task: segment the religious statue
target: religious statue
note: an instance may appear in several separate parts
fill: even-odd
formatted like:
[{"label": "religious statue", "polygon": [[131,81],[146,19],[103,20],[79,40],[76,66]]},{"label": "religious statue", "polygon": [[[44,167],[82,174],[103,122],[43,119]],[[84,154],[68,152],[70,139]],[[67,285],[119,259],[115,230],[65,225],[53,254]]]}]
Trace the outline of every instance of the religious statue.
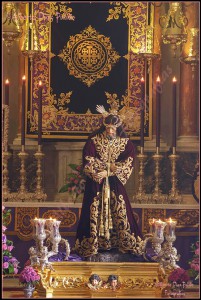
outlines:
[{"label": "religious statue", "polygon": [[135,150],[134,144],[127,136],[122,125],[124,116],[118,113],[116,105],[110,106],[112,107],[108,113],[103,106],[97,106],[97,111],[103,114],[103,125],[89,137],[83,149],[83,165],[84,171],[87,177],[81,214],[77,230],[75,249],[78,254],[87,260],[95,256],[100,252],[116,249],[122,253],[130,253],[138,256],[143,254],[144,243],[141,232],[135,219],[128,196],[124,187],[132,172],[134,166]]}]

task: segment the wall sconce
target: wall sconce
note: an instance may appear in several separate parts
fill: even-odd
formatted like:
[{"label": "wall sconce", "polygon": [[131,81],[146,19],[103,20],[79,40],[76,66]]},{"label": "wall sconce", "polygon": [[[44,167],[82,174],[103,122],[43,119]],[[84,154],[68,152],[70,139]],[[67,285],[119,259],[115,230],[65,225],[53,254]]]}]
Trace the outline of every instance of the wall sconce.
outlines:
[{"label": "wall sconce", "polygon": [[[184,63],[189,64],[191,65],[192,71],[193,73],[195,70],[195,68],[199,60],[199,52],[198,41],[199,37],[198,32],[199,34],[199,29],[197,28],[191,28],[189,29],[190,33],[190,39],[188,55],[180,58],[180,61]],[[194,77],[194,74],[193,75]]]},{"label": "wall sconce", "polygon": [[31,71],[32,69],[33,63],[33,59],[41,54],[41,48],[39,42],[39,35],[36,23],[28,23],[27,21],[26,26],[26,28],[23,42],[21,51],[23,55],[29,57],[31,64]]},{"label": "wall sconce", "polygon": [[17,4],[16,4],[12,2],[7,2],[3,4],[3,20],[2,24],[3,29],[2,33],[3,39],[7,48],[9,49],[7,51],[9,55],[10,53],[10,48],[13,44],[13,42],[21,37],[23,32],[22,27],[24,23],[24,19],[20,17],[18,10]]},{"label": "wall sconce", "polygon": [[179,2],[170,2],[169,4],[169,8],[168,13],[164,15],[159,18],[159,23],[162,28],[162,39],[164,44],[171,44],[174,52],[174,58],[176,55],[176,51],[178,46],[184,43],[186,43],[187,39],[187,32],[186,27],[188,23],[188,19],[187,18],[183,13],[182,8],[182,4]]},{"label": "wall sconce", "polygon": [[153,40],[153,36],[154,28],[150,25],[148,25],[145,29],[146,35],[146,39],[144,44],[143,47],[141,47],[137,53],[134,53],[138,56],[136,57],[142,58],[146,60],[148,64],[148,69],[147,71],[149,74],[151,62],[152,60],[160,58],[160,54],[158,53],[154,53]]},{"label": "wall sconce", "polygon": [[31,3],[31,7],[29,7],[29,9],[28,14],[31,15],[30,23],[29,21],[26,22],[26,26],[24,35],[23,40],[21,51],[24,56],[29,58],[30,60],[31,65],[30,69],[32,70],[33,66],[33,62],[34,58],[39,56],[41,53],[41,49],[39,41],[39,35],[37,23],[36,16],[34,16],[34,10],[33,3]]}]

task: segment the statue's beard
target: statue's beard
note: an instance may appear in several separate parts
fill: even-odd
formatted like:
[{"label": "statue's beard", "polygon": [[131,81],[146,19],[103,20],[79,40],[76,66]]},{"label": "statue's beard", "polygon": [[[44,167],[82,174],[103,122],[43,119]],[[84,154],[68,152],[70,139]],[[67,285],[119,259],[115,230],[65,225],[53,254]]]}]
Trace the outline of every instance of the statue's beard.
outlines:
[{"label": "statue's beard", "polygon": [[116,138],[116,135],[107,135],[108,140],[110,140],[110,141]]}]

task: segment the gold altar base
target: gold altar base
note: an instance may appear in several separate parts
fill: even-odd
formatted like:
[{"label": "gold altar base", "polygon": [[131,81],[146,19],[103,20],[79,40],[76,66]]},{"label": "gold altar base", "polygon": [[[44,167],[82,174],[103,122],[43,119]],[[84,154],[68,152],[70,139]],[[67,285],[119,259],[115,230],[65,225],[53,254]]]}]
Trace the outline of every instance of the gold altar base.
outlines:
[{"label": "gold altar base", "polygon": [[[155,283],[159,282],[160,271],[159,267],[159,263],[147,262],[89,262],[53,262],[52,265],[54,271],[46,268],[42,274],[40,268],[38,271],[41,276],[40,286],[37,289],[37,293],[36,297],[57,298],[126,298],[161,298],[161,290],[155,286]],[[118,275],[118,286],[114,291],[110,286],[105,288],[103,284],[98,290],[93,290],[88,287],[89,279],[92,274],[98,274],[103,282],[107,282],[109,275]]]}]

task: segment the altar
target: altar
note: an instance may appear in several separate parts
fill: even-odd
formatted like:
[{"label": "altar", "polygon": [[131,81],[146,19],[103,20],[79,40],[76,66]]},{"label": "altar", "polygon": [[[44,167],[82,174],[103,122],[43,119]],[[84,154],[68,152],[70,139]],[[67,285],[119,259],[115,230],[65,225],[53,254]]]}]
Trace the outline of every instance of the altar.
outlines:
[{"label": "altar", "polygon": [[[161,290],[155,286],[158,283],[160,274],[159,265],[158,263],[143,262],[129,263],[123,262],[119,263],[113,262],[87,262],[53,262],[52,265],[55,271],[46,269],[41,275],[40,285],[36,290],[38,297],[55,298],[125,298],[157,298],[161,296]],[[92,274],[98,274],[100,277],[103,283],[98,289],[95,289],[89,285],[89,279]],[[118,283],[116,287],[112,288],[112,286],[105,284],[108,280],[108,276],[113,274],[116,275],[118,279]]]}]

